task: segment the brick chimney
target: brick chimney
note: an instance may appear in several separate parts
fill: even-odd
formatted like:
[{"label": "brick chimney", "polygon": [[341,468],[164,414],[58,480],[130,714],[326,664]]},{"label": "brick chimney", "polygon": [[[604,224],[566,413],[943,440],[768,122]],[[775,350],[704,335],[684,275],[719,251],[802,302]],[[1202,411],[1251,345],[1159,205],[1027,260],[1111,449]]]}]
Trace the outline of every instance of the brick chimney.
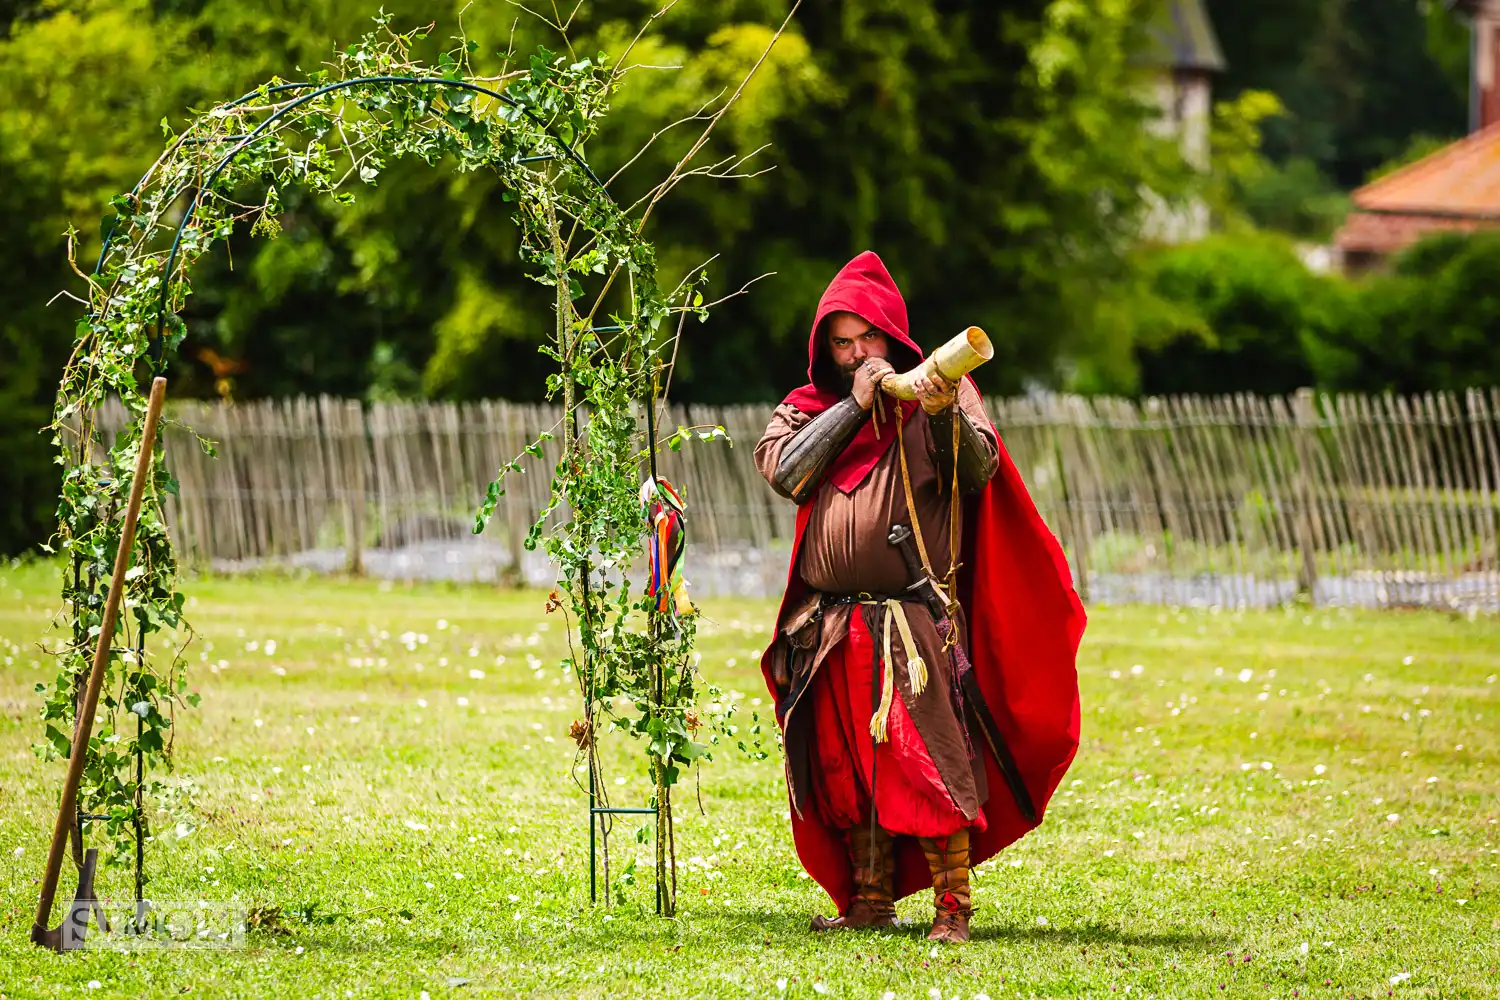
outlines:
[{"label": "brick chimney", "polygon": [[1500,122],[1500,0],[1449,0],[1451,6],[1468,16],[1472,32],[1470,125],[1472,132]]}]

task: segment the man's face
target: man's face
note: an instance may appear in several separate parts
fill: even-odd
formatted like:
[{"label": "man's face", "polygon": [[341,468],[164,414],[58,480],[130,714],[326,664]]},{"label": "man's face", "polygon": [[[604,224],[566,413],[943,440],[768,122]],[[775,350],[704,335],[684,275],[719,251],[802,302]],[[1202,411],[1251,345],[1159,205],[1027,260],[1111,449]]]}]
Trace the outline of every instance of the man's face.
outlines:
[{"label": "man's face", "polygon": [[889,342],[887,335],[862,318],[852,313],[840,311],[831,314],[827,324],[827,345],[833,360],[846,377],[852,379],[854,373],[868,358],[888,358]]}]

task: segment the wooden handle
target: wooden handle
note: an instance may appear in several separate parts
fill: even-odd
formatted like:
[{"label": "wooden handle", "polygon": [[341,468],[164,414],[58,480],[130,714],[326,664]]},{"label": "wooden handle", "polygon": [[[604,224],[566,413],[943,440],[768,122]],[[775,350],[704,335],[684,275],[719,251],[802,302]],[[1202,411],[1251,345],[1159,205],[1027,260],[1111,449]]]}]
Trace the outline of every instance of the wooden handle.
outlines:
[{"label": "wooden handle", "polygon": [[64,854],[76,807],[77,794],[86,760],[88,743],[118,619],[126,573],[129,566],[141,503],[146,483],[149,478],[157,428],[165,397],[166,379],[157,376],[153,382],[141,438],[140,448],[98,639],[83,703],[79,711],[60,808],[55,826],[32,934],[33,940],[46,931],[50,920]]}]

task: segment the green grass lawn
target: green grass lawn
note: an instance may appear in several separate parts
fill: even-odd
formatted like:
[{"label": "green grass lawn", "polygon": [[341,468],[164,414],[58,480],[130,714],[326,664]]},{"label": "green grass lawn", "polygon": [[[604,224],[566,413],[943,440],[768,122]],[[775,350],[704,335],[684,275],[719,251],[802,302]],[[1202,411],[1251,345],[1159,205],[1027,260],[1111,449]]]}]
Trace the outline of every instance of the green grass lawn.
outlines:
[{"label": "green grass lawn", "polygon": [[[935,950],[923,940],[931,909],[925,894],[899,906],[909,925],[890,933],[809,934],[808,916],[832,909],[793,854],[780,766],[723,753],[701,772],[701,815],[689,781],[679,798],[680,915],[672,922],[652,916],[647,858],[629,822],[616,825],[616,865],[639,850],[643,877],[612,910],[588,905],[586,801],[571,778],[576,692],[555,667],[566,638],[538,592],[286,578],[190,581],[190,612],[201,637],[188,651],[202,707],[179,716],[177,773],[199,787],[198,831],[151,846],[149,894],[161,899],[239,900],[251,908],[280,908],[279,928],[252,931],[243,950],[45,953],[27,941],[64,768],[36,761],[38,682],[53,679],[51,660],[38,650],[59,588],[54,566],[0,567],[0,998],[73,996],[354,997],[582,996],[941,997],[1500,997],[1500,623],[1427,614],[1299,610],[1242,614],[1143,608],[1096,608],[1080,655],[1084,744],[1042,827],[976,873],[975,941]],[[750,704],[763,693],[753,662],[768,638],[772,602],[706,601],[703,669]],[[607,760],[615,805],[645,804],[645,772],[622,747]],[[128,894],[128,870],[106,873],[107,891]]]}]

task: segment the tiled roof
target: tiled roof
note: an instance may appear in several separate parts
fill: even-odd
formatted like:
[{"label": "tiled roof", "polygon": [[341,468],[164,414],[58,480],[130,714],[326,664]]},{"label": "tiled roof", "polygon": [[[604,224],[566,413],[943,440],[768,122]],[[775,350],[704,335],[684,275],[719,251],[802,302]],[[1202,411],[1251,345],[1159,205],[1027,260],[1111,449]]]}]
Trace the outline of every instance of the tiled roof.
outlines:
[{"label": "tiled roof", "polygon": [[1500,123],[1497,123],[1355,191],[1352,198],[1357,209],[1367,212],[1397,213],[1475,218],[1500,220]]},{"label": "tiled roof", "polygon": [[1457,9],[1467,15],[1473,15],[1487,4],[1500,10],[1500,4],[1493,0],[1445,0],[1445,5],[1451,9]]},{"label": "tiled roof", "polygon": [[1492,220],[1416,214],[1352,212],[1335,238],[1336,245],[1345,252],[1357,253],[1392,254],[1404,249],[1430,233],[1444,231],[1470,232],[1478,229],[1500,228],[1500,219]]},{"label": "tiled roof", "polygon": [[1219,73],[1226,69],[1226,63],[1209,18],[1201,0],[1168,0],[1152,32],[1154,44],[1151,56],[1153,62],[1170,66],[1175,69]]}]

